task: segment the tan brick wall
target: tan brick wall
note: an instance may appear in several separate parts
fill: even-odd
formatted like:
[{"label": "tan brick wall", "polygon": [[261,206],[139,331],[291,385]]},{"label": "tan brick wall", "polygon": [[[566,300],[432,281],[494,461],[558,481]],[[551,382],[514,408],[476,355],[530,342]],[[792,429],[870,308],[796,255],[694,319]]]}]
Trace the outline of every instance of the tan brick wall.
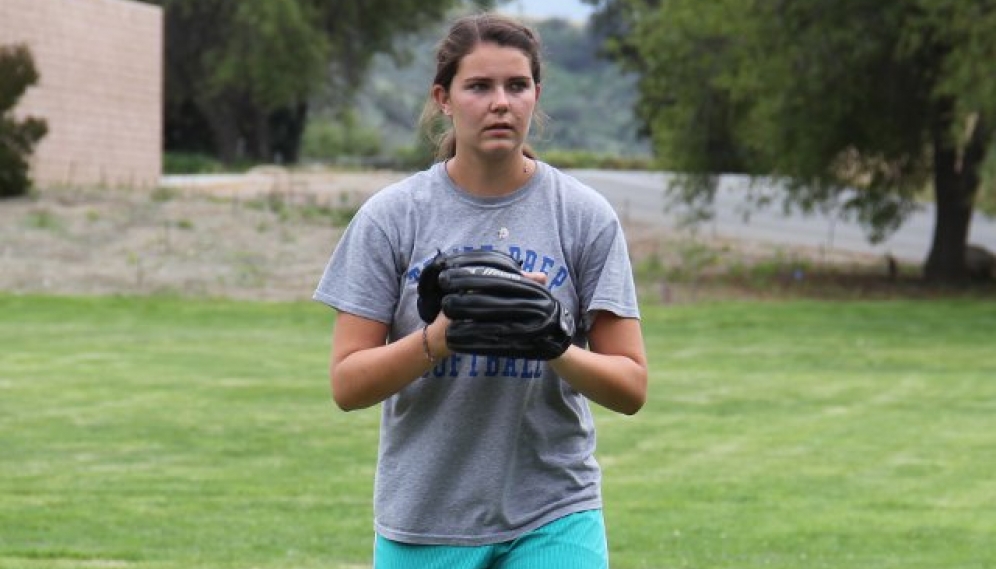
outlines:
[{"label": "tan brick wall", "polygon": [[28,43],[41,79],[23,97],[15,110],[17,116],[33,115],[47,120],[49,131],[32,156],[32,174],[37,186],[64,184],[149,187],[157,184],[162,170],[163,20],[161,8],[129,0],[0,0],[0,44]]}]

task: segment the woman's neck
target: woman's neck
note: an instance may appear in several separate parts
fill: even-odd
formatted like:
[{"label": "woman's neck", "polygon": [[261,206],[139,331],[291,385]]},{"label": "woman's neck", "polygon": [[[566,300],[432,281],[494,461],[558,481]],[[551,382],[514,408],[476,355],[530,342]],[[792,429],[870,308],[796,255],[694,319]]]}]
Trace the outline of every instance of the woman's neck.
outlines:
[{"label": "woman's neck", "polygon": [[468,154],[459,154],[446,161],[445,165],[448,175],[460,187],[471,194],[483,197],[498,197],[512,193],[523,186],[535,173],[537,166],[534,160],[520,153],[515,153],[502,160],[484,159]]}]

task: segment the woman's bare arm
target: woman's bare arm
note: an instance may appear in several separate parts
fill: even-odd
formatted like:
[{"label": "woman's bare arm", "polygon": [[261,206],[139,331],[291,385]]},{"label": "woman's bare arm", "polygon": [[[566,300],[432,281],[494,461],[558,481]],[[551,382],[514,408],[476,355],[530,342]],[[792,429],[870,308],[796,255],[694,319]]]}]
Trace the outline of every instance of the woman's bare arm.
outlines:
[{"label": "woman's bare arm", "polygon": [[561,357],[550,362],[554,370],[577,390],[591,400],[613,411],[631,415],[640,410],[646,401],[648,385],[648,370],[644,344],[639,320],[632,318],[624,318],[605,311],[598,311],[589,333],[589,351],[572,345]]},{"label": "woman's bare arm", "polygon": [[[386,324],[339,311],[333,332],[330,371],[330,380],[333,398],[339,407],[347,411],[369,407],[381,402],[402,389],[430,369],[434,364],[426,355],[421,329],[392,343],[386,343],[388,328]],[[436,360],[451,354],[445,346],[445,327],[448,321],[441,315],[428,329],[429,351]]]}]

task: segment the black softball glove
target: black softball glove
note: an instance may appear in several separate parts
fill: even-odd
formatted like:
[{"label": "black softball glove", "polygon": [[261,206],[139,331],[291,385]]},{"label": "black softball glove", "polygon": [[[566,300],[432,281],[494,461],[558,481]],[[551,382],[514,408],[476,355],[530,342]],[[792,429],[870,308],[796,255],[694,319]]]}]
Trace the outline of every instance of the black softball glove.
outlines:
[{"label": "black softball glove", "polygon": [[420,315],[425,322],[432,322],[440,310],[452,321],[446,331],[447,345],[452,351],[464,353],[547,360],[559,357],[570,345],[574,331],[574,321],[570,314],[544,286],[522,275],[518,263],[509,255],[495,251],[478,251],[449,254],[440,253],[422,273],[418,286]]}]

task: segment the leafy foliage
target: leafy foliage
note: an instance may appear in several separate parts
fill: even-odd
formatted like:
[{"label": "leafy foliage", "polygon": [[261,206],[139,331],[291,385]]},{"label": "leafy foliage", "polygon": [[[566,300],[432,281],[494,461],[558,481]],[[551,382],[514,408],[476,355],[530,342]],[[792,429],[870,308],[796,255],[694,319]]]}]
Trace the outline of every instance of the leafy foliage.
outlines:
[{"label": "leafy foliage", "polygon": [[624,73],[618,65],[600,55],[600,39],[589,30],[559,19],[550,19],[535,24],[543,41],[546,65],[541,103],[550,120],[537,141],[537,148],[584,151],[617,156],[647,155],[649,150],[646,140],[639,135],[639,125],[633,110],[636,100],[636,75]]},{"label": "leafy foliage", "polygon": [[30,117],[19,120],[13,117],[10,113],[29,86],[35,84],[39,78],[29,47],[22,45],[0,46],[0,198],[12,197],[26,194],[30,188],[29,165],[27,161],[35,146],[47,132],[47,125],[44,120]]},{"label": "leafy foliage", "polygon": [[206,55],[207,63],[213,72],[207,77],[207,93],[221,95],[227,92],[241,91],[251,103],[266,111],[274,110],[297,101],[301,95],[310,92],[321,80],[321,70],[331,43],[314,24],[315,15],[309,6],[289,0],[243,0],[235,5],[229,21],[222,23],[228,27],[227,33],[220,34],[220,43]]},{"label": "leafy foliage", "polygon": [[349,103],[376,53],[395,53],[395,40],[439,19],[461,0],[369,0],[364,2],[304,0],[144,0],[164,7],[166,26],[166,148],[171,151],[208,152],[230,163],[241,157],[262,161],[296,162],[311,103],[318,97],[338,111]]},{"label": "leafy foliage", "polygon": [[686,173],[684,197],[708,201],[716,172],[743,172],[787,187],[786,207],[837,209],[843,216],[856,215],[875,241],[895,230],[915,208],[924,188],[933,183],[938,209],[936,233],[927,265],[927,275],[953,281],[963,276],[963,258],[972,206],[979,191],[992,196],[995,187],[978,179],[985,152],[994,144],[991,121],[996,109],[996,81],[985,67],[996,48],[996,5],[989,2],[911,0],[883,3],[872,0],[813,0],[806,2],[720,0],[704,3],[691,0],[621,0],[612,4],[622,15],[611,50],[640,75],[639,115],[649,131],[662,166]]},{"label": "leafy foliage", "polygon": [[377,156],[381,149],[381,140],[378,132],[360,124],[355,111],[347,110],[334,117],[314,117],[309,121],[304,134],[302,153],[306,157],[326,162],[333,162],[343,157],[368,157]]}]

